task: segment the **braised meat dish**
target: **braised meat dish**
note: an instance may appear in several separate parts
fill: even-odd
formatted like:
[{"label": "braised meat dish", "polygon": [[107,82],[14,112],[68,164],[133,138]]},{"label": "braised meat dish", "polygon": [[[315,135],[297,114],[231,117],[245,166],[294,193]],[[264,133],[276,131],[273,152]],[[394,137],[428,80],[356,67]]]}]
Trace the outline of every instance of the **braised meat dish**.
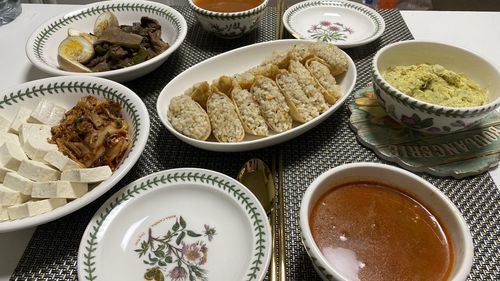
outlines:
[{"label": "braised meat dish", "polygon": [[119,27],[111,27],[107,28],[94,44],[95,56],[89,62],[84,64],[86,66],[94,72],[105,71],[122,68],[137,64],[153,58],[167,49],[170,45],[161,39],[161,27],[156,20],[146,17],[142,17],[140,23],[135,23],[131,26],[127,25],[122,25]]},{"label": "braised meat dish", "polygon": [[145,16],[140,19],[140,22],[135,22],[131,25],[119,25],[118,20],[114,14],[110,12],[103,12],[97,19],[94,28],[93,33],[88,33],[71,28],[68,29],[68,37],[61,42],[58,48],[58,59],[59,67],[64,70],[78,72],[99,72],[119,69],[138,64],[155,57],[169,48],[169,44],[161,39],[161,26],[157,20]]}]

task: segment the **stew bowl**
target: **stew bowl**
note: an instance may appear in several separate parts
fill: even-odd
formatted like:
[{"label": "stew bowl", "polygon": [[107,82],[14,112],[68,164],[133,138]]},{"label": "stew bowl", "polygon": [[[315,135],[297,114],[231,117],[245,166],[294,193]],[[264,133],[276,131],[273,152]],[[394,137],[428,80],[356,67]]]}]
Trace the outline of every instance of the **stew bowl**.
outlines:
[{"label": "stew bowl", "polygon": [[[466,279],[470,271],[473,259],[473,241],[467,225],[459,210],[442,192],[430,183],[414,174],[403,169],[388,165],[376,163],[353,163],[339,166],[325,172],[313,181],[306,191],[302,200],[300,211],[300,227],[304,246],[313,263],[316,270],[323,280],[351,280],[363,271],[365,267],[361,256],[357,263],[353,263],[344,255],[325,256],[325,249],[320,249],[312,234],[311,217],[313,209],[320,200],[324,203],[323,196],[334,188],[348,183],[373,182],[386,186],[391,190],[396,190],[418,202],[428,210],[438,220],[446,235],[448,241],[451,245],[452,258],[449,267],[452,271],[449,275],[449,280],[457,281]],[[341,216],[341,212],[332,210],[329,214]],[[372,228],[384,222],[380,220],[372,223]],[[351,235],[347,234],[339,241],[347,241]],[[391,213],[392,220],[402,211]],[[356,259],[356,253],[352,250],[345,247],[345,251],[351,251]],[[366,245],[372,245],[373,240],[366,240]],[[352,208],[352,212],[360,211],[362,208]],[[374,254],[384,258],[384,252]],[[338,227],[344,229],[341,223],[339,218]],[[347,264],[356,266],[354,270]],[[409,255],[416,254],[409,252],[403,252]],[[389,232],[386,237],[394,236]],[[423,241],[420,236],[417,241]],[[335,228],[336,224],[332,226],[325,226]],[[351,229],[343,231],[356,231]],[[413,210],[414,206],[408,208]]]}]

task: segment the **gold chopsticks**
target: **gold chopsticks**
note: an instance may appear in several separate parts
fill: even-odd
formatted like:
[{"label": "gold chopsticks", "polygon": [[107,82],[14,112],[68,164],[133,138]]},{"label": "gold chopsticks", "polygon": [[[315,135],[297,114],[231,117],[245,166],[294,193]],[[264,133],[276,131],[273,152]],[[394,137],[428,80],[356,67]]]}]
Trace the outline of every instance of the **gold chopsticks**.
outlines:
[{"label": "gold chopsticks", "polygon": [[277,25],[276,32],[276,38],[279,39],[283,39],[283,29],[284,31],[282,19],[284,11],[285,11],[285,0],[277,0],[277,18],[276,27]]},{"label": "gold chopsticks", "polygon": [[[279,150],[277,162],[275,157],[273,157],[272,171],[275,176],[277,166],[278,178],[278,200],[275,200],[275,204],[279,201],[279,211],[276,219],[278,227],[275,230],[273,242],[273,249],[276,249],[276,243],[278,247],[277,256],[274,252],[271,262],[271,267],[269,276],[271,281],[286,281],[286,262],[285,239],[285,226],[284,203],[283,180],[283,164],[281,151]],[[283,39],[283,29],[282,17],[285,10],[285,0],[277,0],[277,6],[276,39]],[[275,271],[278,267],[278,272]]]},{"label": "gold chopsticks", "polygon": [[284,202],[283,181],[283,163],[282,154],[280,150],[279,154],[278,165],[278,188],[279,210],[278,221],[279,225],[278,230],[278,250],[279,280],[282,281],[286,281],[286,262],[285,239],[285,214],[284,210],[285,206]]}]

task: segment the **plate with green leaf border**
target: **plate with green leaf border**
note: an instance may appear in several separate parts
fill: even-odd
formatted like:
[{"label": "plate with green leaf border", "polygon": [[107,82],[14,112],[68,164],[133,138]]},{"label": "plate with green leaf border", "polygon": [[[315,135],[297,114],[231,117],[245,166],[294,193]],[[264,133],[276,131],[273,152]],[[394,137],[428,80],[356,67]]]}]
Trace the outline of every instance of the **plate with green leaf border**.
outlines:
[{"label": "plate with green leaf border", "polygon": [[413,130],[402,125],[392,119],[379,104],[371,86],[367,86],[355,92],[352,100],[349,104],[350,116],[350,126],[356,133],[357,138],[361,144],[371,149],[381,158],[396,163],[402,167],[414,172],[424,172],[438,176],[450,176],[458,179],[483,173],[497,166],[500,159],[500,113],[494,111],[488,115],[475,126],[456,132],[445,134],[430,134]]},{"label": "plate with green leaf border", "polygon": [[248,280],[262,280],[266,274],[271,254],[271,242],[270,227],[265,211],[254,195],[239,182],[223,174],[208,170],[192,168],[181,168],[163,171],[146,176],[125,186],[106,201],[92,218],[85,231],[81,241],[78,256],[78,272],[79,280],[91,281],[126,280],[188,280],[193,281]]},{"label": "plate with green leaf border", "polygon": [[103,78],[84,76],[63,76],[43,79],[29,82],[4,90],[0,91],[0,115],[7,120],[12,120],[18,110],[22,107],[33,109],[43,98],[67,109],[72,108],[81,97],[92,95],[101,98],[107,98],[119,103],[122,108],[122,115],[129,125],[129,132],[130,146],[121,163],[109,178],[95,186],[81,197],[71,201],[65,205],[48,212],[34,216],[16,220],[0,222],[0,233],[36,226],[59,218],[77,210],[92,202],[114,186],[120,179],[124,177],[137,161],[145,147],[149,134],[150,121],[148,112],[142,100],[130,89],[118,83]]},{"label": "plate with green leaf border", "polygon": [[[187,33],[187,24],[184,18],[178,11],[164,4],[152,1],[136,0],[116,0],[112,1],[101,1],[83,6],[79,6],[74,10],[54,17],[42,24],[34,31],[28,39],[25,47],[27,56],[33,65],[45,72],[55,75],[79,75],[101,77],[120,82],[126,82],[142,76],[154,70],[164,63],[168,58],[183,42]],[[140,21],[142,16],[146,16],[158,21],[161,27],[161,38],[170,45],[168,49],[153,58],[137,64],[123,68],[106,71],[86,73],[68,71],[60,69],[57,57],[59,44],[67,37],[69,28],[75,29],[82,32],[93,33],[94,25],[98,16],[107,11],[111,12],[117,17],[119,25],[131,25]]]},{"label": "plate with green leaf border", "polygon": [[284,27],[289,31],[291,35],[298,39],[313,40],[332,43],[341,48],[348,48],[363,45],[372,42],[381,36],[385,29],[385,22],[381,15],[374,10],[362,4],[351,1],[337,0],[316,0],[312,1],[304,1],[296,4],[288,8],[285,12],[282,19]]}]

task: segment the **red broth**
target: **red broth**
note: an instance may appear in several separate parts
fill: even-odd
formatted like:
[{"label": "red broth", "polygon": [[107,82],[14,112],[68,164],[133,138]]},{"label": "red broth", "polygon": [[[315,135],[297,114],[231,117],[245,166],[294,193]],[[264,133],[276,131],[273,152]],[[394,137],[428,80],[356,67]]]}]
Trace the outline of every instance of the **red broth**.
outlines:
[{"label": "red broth", "polygon": [[310,226],[314,240],[330,264],[348,280],[446,280],[450,277],[454,256],[452,246],[445,230],[434,215],[429,212],[425,207],[407,195],[393,188],[374,182],[356,182],[335,187],[320,198],[315,204],[310,216]]},{"label": "red broth", "polygon": [[206,10],[217,12],[239,12],[249,10],[254,8],[258,6],[262,3],[262,0],[194,0],[194,4],[199,7]]}]

